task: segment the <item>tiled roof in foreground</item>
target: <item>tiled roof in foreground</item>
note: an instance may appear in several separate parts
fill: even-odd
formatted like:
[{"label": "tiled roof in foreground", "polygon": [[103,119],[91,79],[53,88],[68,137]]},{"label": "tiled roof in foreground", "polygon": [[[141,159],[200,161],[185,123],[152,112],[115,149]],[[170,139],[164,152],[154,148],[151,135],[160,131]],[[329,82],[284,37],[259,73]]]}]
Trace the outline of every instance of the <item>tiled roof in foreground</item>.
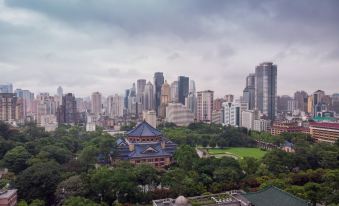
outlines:
[{"label": "tiled roof in foreground", "polygon": [[273,186],[272,186],[265,189],[255,192],[243,194],[243,196],[253,204],[253,205],[258,206],[309,206],[308,202],[293,195]]},{"label": "tiled roof in foreground", "polygon": [[133,129],[127,133],[128,136],[139,137],[143,137],[143,136],[147,137],[156,136],[160,136],[162,135],[161,132],[156,129],[149,124],[145,121],[144,121],[138,125]]}]

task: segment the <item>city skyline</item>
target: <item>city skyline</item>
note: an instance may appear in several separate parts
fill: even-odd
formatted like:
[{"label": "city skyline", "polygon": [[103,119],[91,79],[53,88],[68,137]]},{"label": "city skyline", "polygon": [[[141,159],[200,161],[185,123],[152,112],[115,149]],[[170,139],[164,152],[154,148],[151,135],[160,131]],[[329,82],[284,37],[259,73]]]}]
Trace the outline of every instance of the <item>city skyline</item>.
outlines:
[{"label": "city skyline", "polygon": [[196,81],[197,92],[208,89],[215,91],[215,96],[220,97],[229,92],[240,97],[245,86],[244,79],[261,62],[271,61],[278,65],[278,95],[291,95],[298,90],[304,90],[309,93],[322,89],[329,95],[338,92],[339,63],[338,58],[339,37],[338,15],[339,1],[285,1],[281,2],[261,1],[243,1],[239,2],[217,1],[210,2],[202,1],[186,1],[176,5],[169,1],[144,1],[140,2],[122,1],[118,2],[104,1],[89,1],[85,3],[78,1],[32,1],[0,0],[0,31],[2,35],[0,57],[1,83],[12,82],[15,88],[29,89],[35,93],[47,92],[54,94],[57,87],[61,85],[66,93],[71,92],[79,96],[90,96],[91,92],[99,91],[106,96],[117,93],[122,94],[136,79],[145,79],[151,82],[154,72],[163,72],[165,80],[170,83],[176,80],[178,76],[186,76]]}]

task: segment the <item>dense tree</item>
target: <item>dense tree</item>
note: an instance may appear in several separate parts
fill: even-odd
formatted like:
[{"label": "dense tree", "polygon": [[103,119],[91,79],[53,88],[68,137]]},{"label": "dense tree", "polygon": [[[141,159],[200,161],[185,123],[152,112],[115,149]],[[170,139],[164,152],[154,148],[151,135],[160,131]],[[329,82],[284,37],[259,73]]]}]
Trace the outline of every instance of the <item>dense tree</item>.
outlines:
[{"label": "dense tree", "polygon": [[36,199],[42,199],[48,202],[52,201],[55,189],[61,178],[60,176],[61,170],[60,172],[60,167],[57,163],[53,162],[49,162],[45,163],[39,163],[32,166],[26,169],[21,173],[17,177],[15,184],[18,189],[19,196],[29,201]]},{"label": "dense tree", "polygon": [[3,159],[4,165],[4,166],[8,168],[12,171],[16,173],[18,173],[23,170],[28,166],[27,162],[31,155],[23,146],[18,146],[12,149],[7,152]]},{"label": "dense tree", "polygon": [[91,200],[81,197],[75,196],[77,197],[71,197],[66,200],[63,204],[63,206],[104,206],[107,204],[99,204]]},{"label": "dense tree", "polygon": [[59,183],[56,190],[55,195],[56,199],[58,200],[67,198],[71,196],[86,196],[89,192],[89,186],[87,183],[81,176],[77,175],[78,176],[72,176],[65,180]]}]

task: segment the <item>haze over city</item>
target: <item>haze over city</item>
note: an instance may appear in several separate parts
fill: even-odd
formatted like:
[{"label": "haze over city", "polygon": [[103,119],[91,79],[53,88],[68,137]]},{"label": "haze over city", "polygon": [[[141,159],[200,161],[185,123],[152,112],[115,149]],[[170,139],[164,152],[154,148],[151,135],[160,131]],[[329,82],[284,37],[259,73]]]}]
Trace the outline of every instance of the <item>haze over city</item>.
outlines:
[{"label": "haze over city", "polygon": [[53,95],[60,84],[66,92],[73,92],[78,96],[88,96],[94,91],[99,91],[106,95],[117,93],[121,94],[140,78],[152,80],[154,72],[161,71],[169,82],[176,80],[179,75],[188,76],[196,82],[197,90],[211,89],[215,91],[215,96],[222,96],[228,93],[232,93],[238,96],[242,94],[246,76],[254,71],[255,66],[265,61],[271,61],[278,66],[278,95],[292,94],[299,88],[311,93],[320,88],[330,94],[335,93],[339,87],[339,25],[339,2],[335,0],[321,1],[312,0],[264,1],[157,1],[153,0],[139,1],[99,1],[61,0],[55,1],[33,0],[0,0],[0,60],[1,82],[12,82],[16,88],[29,89],[34,92],[49,92]]}]

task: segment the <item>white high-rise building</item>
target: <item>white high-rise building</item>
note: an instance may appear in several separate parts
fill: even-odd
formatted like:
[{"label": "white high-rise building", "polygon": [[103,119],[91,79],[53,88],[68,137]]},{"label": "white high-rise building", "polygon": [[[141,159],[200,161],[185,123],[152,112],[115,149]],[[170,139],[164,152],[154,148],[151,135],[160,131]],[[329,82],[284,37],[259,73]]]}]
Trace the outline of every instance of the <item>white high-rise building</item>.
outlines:
[{"label": "white high-rise building", "polygon": [[221,105],[223,105],[224,111],[224,120],[223,125],[227,125],[239,127],[241,123],[240,114],[241,116],[240,105],[238,102],[225,102]]},{"label": "white high-rise building", "polygon": [[247,128],[249,130],[254,130],[254,120],[259,119],[259,112],[256,110],[245,110],[244,112],[243,110],[241,114],[242,116],[241,126]]},{"label": "white high-rise building", "polygon": [[143,99],[144,110],[155,110],[155,104],[154,89],[153,85],[150,81],[146,84],[144,92]]},{"label": "white high-rise building", "polygon": [[254,120],[254,126],[253,130],[256,131],[260,132],[264,131],[268,131],[268,129],[270,126],[271,122],[270,120],[262,119],[256,119],[258,120]]},{"label": "white high-rise building", "polygon": [[124,105],[124,97],[117,94],[113,95],[115,96],[111,96],[107,97],[107,114],[112,118],[119,117],[123,117]]},{"label": "white high-rise building", "polygon": [[157,122],[156,111],[152,110],[147,110],[149,111],[144,110],[143,113],[143,119],[149,124],[153,127],[156,128],[157,124]]},{"label": "white high-rise building", "polygon": [[197,121],[205,122],[210,123],[212,120],[213,102],[213,100],[214,92],[209,90],[205,90],[207,91],[203,91],[197,92]]},{"label": "white high-rise building", "polygon": [[166,108],[166,122],[174,123],[175,124],[179,126],[188,126],[189,124],[194,122],[194,114],[186,107],[180,103],[169,103],[167,107]]},{"label": "white high-rise building", "polygon": [[96,115],[100,115],[102,111],[102,97],[101,93],[97,92],[93,92],[95,93],[92,93],[91,100],[91,112]]}]

